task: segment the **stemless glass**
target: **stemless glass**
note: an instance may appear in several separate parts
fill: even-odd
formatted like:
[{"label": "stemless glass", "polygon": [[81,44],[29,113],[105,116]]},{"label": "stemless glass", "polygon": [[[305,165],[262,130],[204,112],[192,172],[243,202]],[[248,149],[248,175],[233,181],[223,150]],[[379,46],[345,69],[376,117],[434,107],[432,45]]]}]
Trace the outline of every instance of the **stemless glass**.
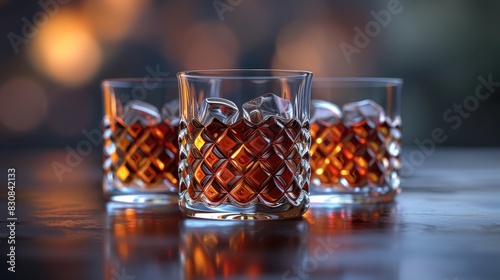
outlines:
[{"label": "stemless glass", "polygon": [[180,93],[180,122],[179,140],[180,146],[179,181],[180,208],[188,216],[212,219],[277,219],[299,217],[306,211],[309,205],[309,182],[310,176],[309,155],[310,137],[309,130],[310,86],[312,73],[304,71],[276,70],[214,70],[182,72],[178,74]]},{"label": "stemless glass", "polygon": [[312,140],[311,151],[311,203],[337,203],[341,204],[352,203],[375,203],[392,201],[396,194],[400,192],[400,176],[399,178],[401,143],[401,100],[402,80],[393,78],[319,78],[312,81],[311,136]]},{"label": "stemless glass", "polygon": [[102,83],[105,115],[103,121],[103,168],[104,172],[103,181],[103,189],[105,196],[111,200],[124,202],[173,203],[178,201],[178,138],[179,106],[177,78],[148,79],[118,79],[106,80]]}]

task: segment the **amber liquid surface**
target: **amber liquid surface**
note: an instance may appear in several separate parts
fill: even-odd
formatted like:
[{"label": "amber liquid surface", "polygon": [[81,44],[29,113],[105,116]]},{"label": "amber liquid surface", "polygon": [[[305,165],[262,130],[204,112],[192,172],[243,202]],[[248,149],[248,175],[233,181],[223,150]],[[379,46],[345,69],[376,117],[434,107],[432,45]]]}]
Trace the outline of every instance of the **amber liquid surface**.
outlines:
[{"label": "amber liquid surface", "polygon": [[110,172],[113,176],[114,184],[117,188],[129,188],[127,187],[146,189],[170,189],[177,190],[178,178],[178,125],[174,125],[169,121],[164,121],[153,126],[147,126],[137,121],[131,125],[127,125],[120,118],[116,118],[112,124],[105,125],[104,150],[104,174],[106,178]]},{"label": "amber liquid surface", "polygon": [[181,161],[180,166],[181,174],[180,191],[191,204],[198,202],[211,206],[226,204],[244,207],[257,203],[261,203],[268,206],[277,206],[287,201],[293,205],[299,205],[303,198],[303,192],[308,192],[310,168],[308,163],[309,155],[308,145],[309,141],[309,129],[308,124],[302,125],[296,120],[285,121],[280,119],[271,117],[258,125],[253,124],[243,118],[229,126],[215,119],[209,124],[204,126],[194,119],[186,124],[181,123],[180,139],[181,143]]},{"label": "amber liquid surface", "polygon": [[399,170],[399,151],[401,134],[399,124],[391,124],[385,121],[377,125],[370,125],[365,119],[352,125],[348,126],[341,122],[332,126],[321,121],[316,121],[311,124],[311,136],[312,140],[311,153],[312,184],[316,187],[324,188],[351,189],[367,185],[372,186],[383,186],[387,185],[392,187],[393,183],[391,178],[395,176],[393,172]]}]

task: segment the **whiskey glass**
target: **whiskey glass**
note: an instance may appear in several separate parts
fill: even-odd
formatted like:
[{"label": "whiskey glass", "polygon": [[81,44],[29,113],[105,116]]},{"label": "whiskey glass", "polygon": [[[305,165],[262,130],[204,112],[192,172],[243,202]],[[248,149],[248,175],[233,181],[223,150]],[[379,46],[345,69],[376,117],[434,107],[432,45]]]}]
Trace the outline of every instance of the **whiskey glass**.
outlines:
[{"label": "whiskey glass", "polygon": [[180,207],[184,214],[191,217],[214,219],[278,219],[300,217],[309,207],[309,183],[310,175],[309,156],[310,136],[309,132],[310,86],[312,73],[305,71],[277,70],[235,70],[211,70],[182,72],[178,74],[180,93],[180,106],[179,143],[180,147],[179,182]]},{"label": "whiskey glass", "polygon": [[178,143],[179,103],[177,78],[145,78],[143,79],[112,79],[103,81],[102,86],[104,102],[103,135],[103,193],[109,200],[123,202],[152,203],[176,203],[178,199]]},{"label": "whiskey glass", "polygon": [[392,201],[400,191],[400,178],[399,171],[401,167],[400,157],[401,151],[401,116],[402,80],[394,78],[317,78],[312,81],[311,120],[311,203],[325,203],[325,205],[358,203],[375,203]]}]

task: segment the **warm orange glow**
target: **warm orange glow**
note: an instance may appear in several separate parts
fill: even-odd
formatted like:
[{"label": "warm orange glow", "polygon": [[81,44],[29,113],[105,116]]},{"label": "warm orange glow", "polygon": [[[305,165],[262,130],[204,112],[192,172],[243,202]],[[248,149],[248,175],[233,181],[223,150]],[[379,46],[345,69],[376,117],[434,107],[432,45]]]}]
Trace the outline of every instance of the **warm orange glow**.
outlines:
[{"label": "warm orange glow", "polygon": [[136,210],[132,208],[127,208],[125,211],[125,216],[127,216],[127,220],[129,218],[133,218],[135,216],[136,212]]},{"label": "warm orange glow", "polygon": [[325,57],[328,50],[328,39],[327,37],[329,33],[320,26],[315,26],[310,24],[300,23],[294,23],[285,27],[279,34],[276,41],[276,55],[273,61],[273,68],[290,68],[305,69],[313,71],[315,73],[327,71],[327,65],[325,65]]},{"label": "warm orange glow", "polygon": [[62,10],[44,26],[41,27],[38,34],[33,40],[31,55],[34,65],[48,76],[61,83],[69,85],[79,85],[89,80],[97,71],[102,61],[102,54],[101,49],[98,43],[92,35],[85,20],[78,14]]},{"label": "warm orange glow", "polygon": [[259,263],[255,262],[255,260],[251,260],[248,266],[246,273],[249,279],[260,279],[263,273],[262,270],[262,268]]},{"label": "warm orange glow", "polygon": [[203,242],[205,245],[207,247],[211,249],[217,246],[218,244],[218,240],[216,235],[211,233],[207,234],[203,237]]},{"label": "warm orange glow", "polygon": [[196,247],[194,248],[193,257],[195,267],[196,275],[205,275],[206,273],[206,267],[209,265],[205,262],[207,262],[207,257],[206,259],[205,254],[203,251],[201,247]]},{"label": "warm orange glow", "polygon": [[293,22],[285,27],[279,32],[276,41],[276,52],[272,61],[272,68],[283,69],[301,69],[313,71],[315,76],[330,76],[336,74],[347,74],[349,70],[349,66],[345,65],[345,61],[339,49],[338,45],[342,40],[343,36],[342,31],[334,26],[324,23]]},{"label": "warm orange glow", "polygon": [[[123,240],[119,239],[118,241],[117,239],[117,249],[119,257],[124,260],[128,259],[129,255],[129,245],[125,242]],[[123,238],[127,236],[127,232],[125,226],[121,224],[117,224],[114,229],[115,231],[115,237],[119,237]]]},{"label": "warm orange glow", "polygon": [[[180,65],[181,61],[179,55],[184,50],[185,46],[180,40],[188,27],[195,21],[195,3],[191,1],[175,0],[170,1],[162,1],[165,3],[158,8],[157,12],[158,24],[161,28],[157,30],[161,30],[160,37],[162,41],[162,51],[169,62],[174,63],[181,69]],[[175,21],[171,19],[175,17]]]},{"label": "warm orange glow", "polygon": [[[222,24],[215,22],[205,22],[195,24],[183,29],[185,32],[179,34],[180,36],[176,38],[171,38],[171,43],[182,46],[182,48],[174,48],[170,47],[166,49],[169,60],[177,63],[180,68],[187,69],[227,68],[235,68],[239,52],[239,47],[237,39],[232,30]],[[175,49],[178,53],[170,52]]]},{"label": "warm orange glow", "polygon": [[127,230],[124,224],[115,224],[114,227],[114,235],[117,237],[123,237],[127,236]]},{"label": "warm orange glow", "polygon": [[26,78],[19,78],[17,79],[11,80],[0,87],[0,120],[5,126],[14,131],[28,131],[36,127],[43,119],[46,113],[47,105],[47,97],[43,88],[34,81]]},{"label": "warm orange glow", "polygon": [[245,232],[241,231],[243,232],[239,232],[231,237],[229,240],[229,246],[232,250],[236,251],[240,250],[245,249],[245,242],[247,242],[246,235],[245,237]]},{"label": "warm orange glow", "polygon": [[147,8],[151,6],[151,0],[129,0],[125,1],[119,0],[91,0],[85,2],[85,11],[90,20],[93,31],[104,41],[116,41],[124,38],[137,24],[140,17]]}]

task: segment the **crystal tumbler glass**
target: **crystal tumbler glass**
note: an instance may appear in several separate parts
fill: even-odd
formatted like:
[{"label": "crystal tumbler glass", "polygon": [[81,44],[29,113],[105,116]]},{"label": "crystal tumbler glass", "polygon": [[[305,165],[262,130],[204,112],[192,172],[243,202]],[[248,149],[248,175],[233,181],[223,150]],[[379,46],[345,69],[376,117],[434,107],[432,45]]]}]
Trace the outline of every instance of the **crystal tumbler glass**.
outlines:
[{"label": "crystal tumbler glass", "polygon": [[148,202],[155,203],[178,202],[178,134],[179,112],[178,85],[176,78],[162,79],[150,79],[123,79],[107,80],[102,83],[104,101],[103,138],[103,190],[106,197],[113,201],[130,202]]},{"label": "crystal tumbler glass", "polygon": [[312,140],[311,151],[311,202],[316,203],[344,204],[353,203],[375,203],[392,201],[400,189],[400,180],[399,171],[401,166],[399,158],[401,151],[401,100],[402,80],[393,78],[319,78],[313,80],[312,86],[311,117],[311,136]]},{"label": "crystal tumbler glass", "polygon": [[271,70],[208,70],[182,72],[178,74],[180,93],[180,124],[179,138],[180,148],[179,181],[180,208],[188,216],[213,219],[275,219],[299,217],[307,210],[309,203],[309,182],[310,176],[309,155],[310,137],[309,128],[310,88],[312,73],[303,71]]}]

